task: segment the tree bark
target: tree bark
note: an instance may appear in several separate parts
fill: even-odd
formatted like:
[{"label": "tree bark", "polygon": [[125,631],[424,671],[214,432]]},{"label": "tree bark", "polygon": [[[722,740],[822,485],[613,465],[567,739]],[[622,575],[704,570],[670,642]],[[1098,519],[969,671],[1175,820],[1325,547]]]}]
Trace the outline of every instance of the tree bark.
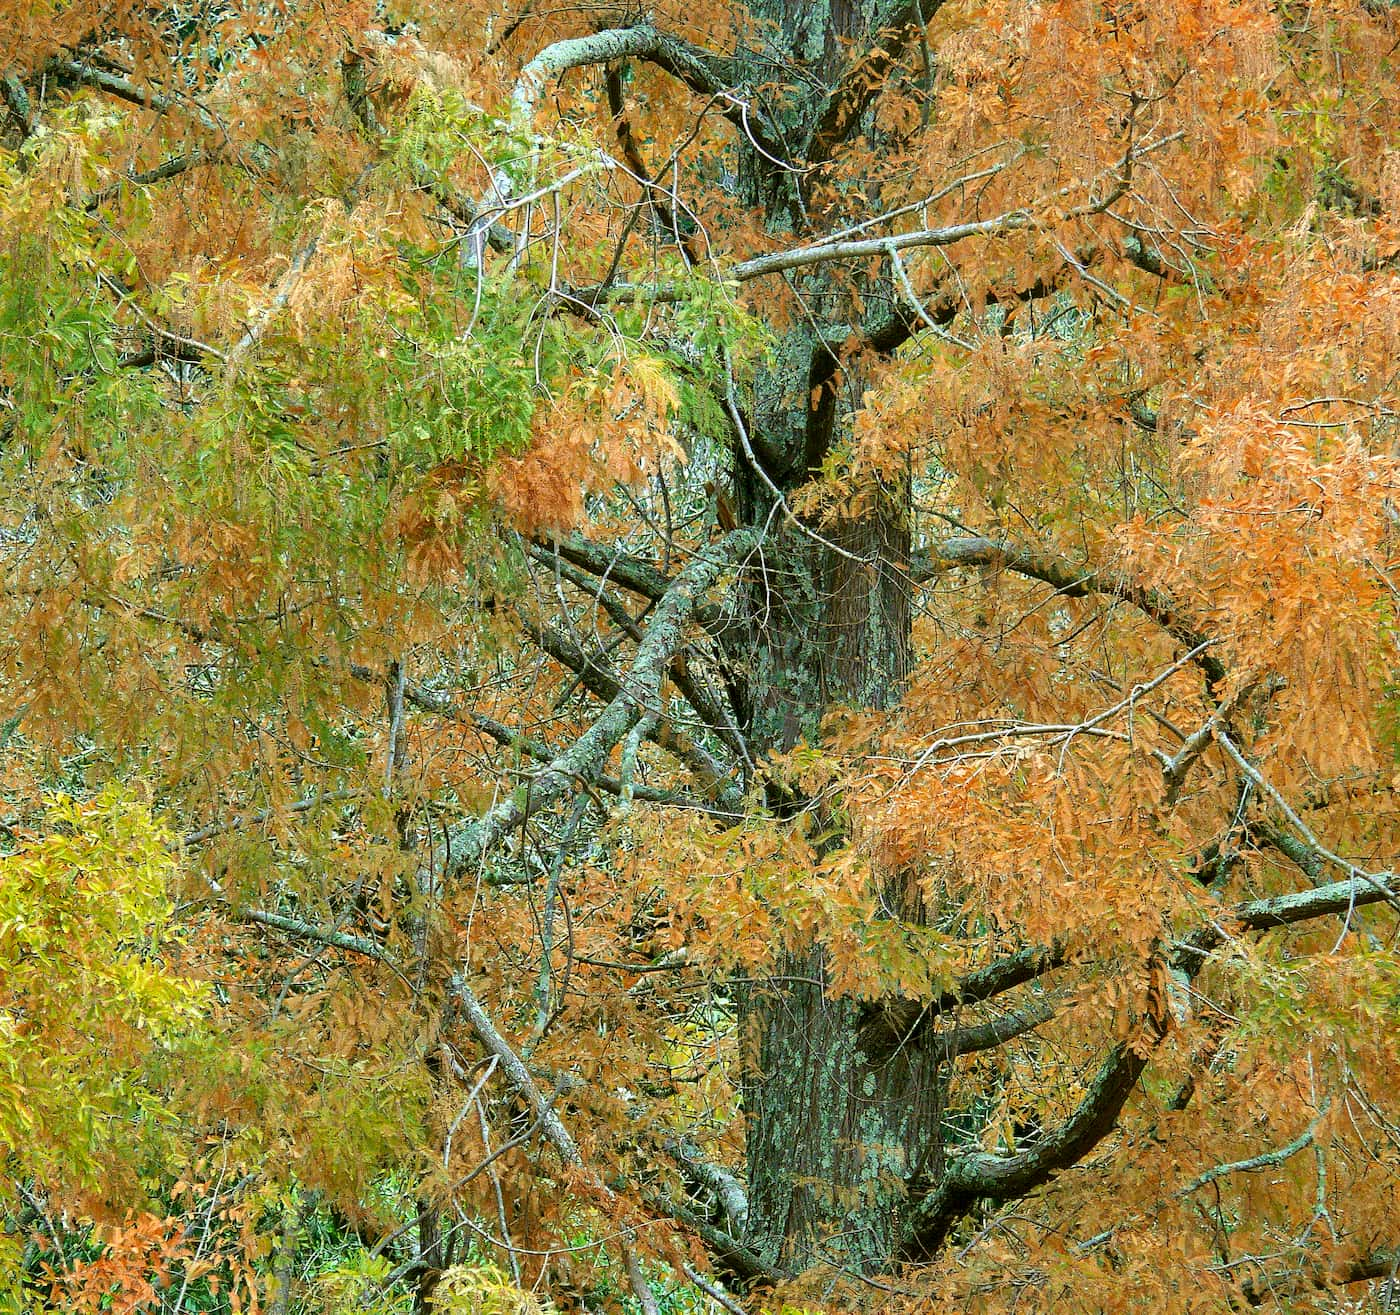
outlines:
[{"label": "tree bark", "polygon": [[[750,1246],[779,1268],[798,1271],[823,1262],[872,1272],[886,1267],[898,1250],[908,1214],[908,1184],[937,1168],[919,1161],[938,1141],[943,1085],[938,1058],[924,1047],[877,1042],[858,1000],[832,996],[825,951],[818,946],[783,957],[770,978],[742,993],[741,1022],[745,1062],[741,1092],[746,1120]],[[895,701],[908,670],[909,614],[900,568],[908,554],[902,507],[893,497],[872,516],[839,530],[839,545],[859,561],[786,534],[792,551],[772,559],[770,575],[783,577],[788,598],[797,593],[802,605],[792,607],[765,588],[753,671],[754,739],[762,748],[787,749],[802,735],[816,740],[823,713],[836,704],[884,708]],[[896,890],[899,874],[891,874],[889,892],[902,916],[919,918],[918,900]],[[770,802],[780,811],[793,805],[779,791],[770,791]]]},{"label": "tree bark", "polygon": [[[883,487],[859,517],[834,525],[798,526],[773,492],[791,493],[811,476],[846,432],[862,391],[858,365],[842,358],[840,345],[866,329],[850,295],[820,268],[795,272],[811,315],[783,336],[771,367],[754,379],[749,414],[734,417],[749,442],[736,444],[734,501],[745,524],[768,529],[761,562],[752,570],[744,648],[748,680],[745,734],[759,753],[780,752],[820,736],[823,716],[835,706],[884,708],[897,702],[910,667],[908,486]],[[745,1242],[767,1262],[790,1273],[826,1263],[867,1273],[887,1268],[898,1254],[910,1215],[910,1183],[938,1170],[922,1158],[937,1154],[944,1084],[938,1057],[929,1047],[889,1045],[868,1028],[862,1002],[832,995],[826,953],[815,944],[782,957],[767,980],[746,985],[740,1000],[749,1210]],[[773,24],[782,66],[812,69],[822,84],[836,86],[850,45],[872,39],[879,11],[872,0],[836,0],[818,6],[775,0],[755,7]],[[753,154],[740,178],[751,203],[766,206],[769,225],[801,227],[802,204],[781,198],[801,184]],[[783,128],[804,143],[821,120],[824,100],[808,80],[792,87]],[[770,785],[768,803],[780,815],[801,805],[781,785]],[[918,918],[920,911],[890,876],[900,915]]]}]

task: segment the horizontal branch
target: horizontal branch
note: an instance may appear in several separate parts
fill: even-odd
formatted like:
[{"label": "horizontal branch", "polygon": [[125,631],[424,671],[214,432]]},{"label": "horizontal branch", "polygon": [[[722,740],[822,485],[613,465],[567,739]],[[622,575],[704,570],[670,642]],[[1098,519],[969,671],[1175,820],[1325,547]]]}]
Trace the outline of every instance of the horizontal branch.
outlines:
[{"label": "horizontal branch", "polygon": [[525,129],[533,123],[539,98],[545,82],[575,68],[613,63],[633,56],[651,61],[701,95],[716,95],[730,87],[729,62],[645,23],[630,27],[606,29],[583,36],[559,40],[541,50],[522,68],[512,93],[512,126]]},{"label": "horizontal branch", "polygon": [[163,114],[174,108],[176,103],[172,98],[150,87],[139,86],[126,77],[94,64],[71,58],[55,57],[49,61],[46,72],[61,83],[89,86],[126,102]]},{"label": "horizontal branch", "polygon": [[[1131,604],[1191,650],[1206,644],[1208,638],[1186,618],[1180,605],[1163,591],[1144,586],[1123,573],[1092,567],[1078,567],[1065,559],[978,535],[948,539],[917,555],[911,570],[916,579],[927,580],[944,568],[959,566],[979,566],[1003,569],[1046,583],[1064,597],[1106,595]],[[1213,686],[1225,680],[1227,671],[1219,659],[1204,651],[1198,661]]]},{"label": "horizontal branch", "polygon": [[1040,1026],[1054,1017],[1062,1000],[1057,997],[1047,997],[1006,1011],[986,1021],[936,1029],[931,1023],[939,1011],[918,999],[899,999],[866,1006],[861,1010],[858,1031],[858,1046],[871,1063],[879,1063],[901,1050],[916,1047],[946,1062],[963,1055],[997,1047]]},{"label": "horizontal branch", "polygon": [[170,157],[148,170],[124,175],[91,193],[80,201],[81,208],[89,212],[94,211],[129,187],[142,187],[172,178],[200,165],[213,162],[217,157],[215,153],[196,149]]},{"label": "horizontal branch", "polygon": [[741,1182],[733,1174],[703,1157],[697,1148],[686,1139],[677,1137],[663,1142],[663,1148],[693,1181],[714,1194],[724,1214],[729,1231],[736,1237],[742,1236],[746,1228],[749,1209],[748,1196]]},{"label": "horizontal branch", "polygon": [[1324,885],[1236,905],[1180,941],[1173,959],[1174,966],[1193,976],[1209,954],[1229,938],[1228,928],[1233,927],[1236,932],[1270,930],[1330,916],[1345,915],[1357,909],[1400,897],[1400,872],[1381,872],[1360,874]]},{"label": "horizontal branch", "polygon": [[951,1011],[959,1006],[982,1002],[1022,985],[1067,963],[1064,942],[1055,942],[1049,947],[1031,946],[1006,956],[983,968],[968,973],[952,988],[935,996],[928,1006],[929,1016]]},{"label": "horizontal branch", "polygon": [[224,821],[209,824],[185,834],[179,843],[186,847],[195,847],[221,835],[240,830],[248,826],[260,825],[284,815],[309,811],[323,804],[343,802],[361,797],[364,792],[359,790],[341,790],[316,793],[294,801],[280,808],[273,807],[235,816]]},{"label": "horizontal branch", "polygon": [[951,1058],[998,1047],[1035,1029],[1054,1018],[1063,1001],[1063,997],[1048,997],[1013,1009],[981,1023],[963,1025],[936,1037],[934,1045],[939,1053]]},{"label": "horizontal branch", "polygon": [[720,1268],[727,1270],[745,1283],[774,1285],[792,1276],[777,1267],[768,1265],[758,1253],[687,1206],[668,1197],[652,1194],[647,1197],[647,1203],[688,1228],[699,1238]]},{"label": "horizontal branch", "polygon": [[1389,1244],[1377,1247],[1354,1259],[1336,1262],[1310,1257],[1304,1260],[1301,1274],[1296,1273],[1282,1278],[1276,1273],[1245,1281],[1241,1286],[1241,1295],[1250,1306],[1261,1306],[1267,1301],[1277,1302],[1296,1291],[1304,1282],[1318,1290],[1380,1280],[1394,1281],[1400,1273],[1400,1245]]},{"label": "horizontal branch", "polygon": [[45,67],[45,73],[60,83],[90,87],[118,99],[162,115],[188,106],[189,113],[207,130],[223,140],[228,138],[228,127],[203,107],[182,97],[178,98],[147,86],[140,86],[124,76],[83,60],[55,56]]},{"label": "horizontal branch", "polygon": [[811,244],[769,254],[738,263],[726,271],[729,279],[742,282],[769,275],[838,261],[885,257],[891,252],[921,247],[942,247],[976,236],[994,236],[1031,227],[1034,221],[1030,210],[1018,209],[988,219],[876,238]]},{"label": "horizontal branch", "polygon": [[235,916],[240,920],[282,931],[297,938],[356,953],[387,963],[393,963],[382,946],[368,938],[341,931],[334,927],[325,927],[297,918],[254,908],[239,912]]}]

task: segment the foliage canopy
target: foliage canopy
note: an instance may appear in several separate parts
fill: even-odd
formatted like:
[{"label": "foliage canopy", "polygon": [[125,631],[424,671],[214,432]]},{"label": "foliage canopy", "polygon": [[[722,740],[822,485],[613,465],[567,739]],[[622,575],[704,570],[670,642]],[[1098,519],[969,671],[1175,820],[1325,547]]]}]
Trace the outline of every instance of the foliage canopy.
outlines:
[{"label": "foliage canopy", "polygon": [[4,0],[0,18],[0,1310],[1010,1310],[1318,1310],[1393,1297],[1398,1266],[1400,625],[1400,11],[1380,0],[987,0],[663,0],[651,7],[462,0],[145,6]]}]

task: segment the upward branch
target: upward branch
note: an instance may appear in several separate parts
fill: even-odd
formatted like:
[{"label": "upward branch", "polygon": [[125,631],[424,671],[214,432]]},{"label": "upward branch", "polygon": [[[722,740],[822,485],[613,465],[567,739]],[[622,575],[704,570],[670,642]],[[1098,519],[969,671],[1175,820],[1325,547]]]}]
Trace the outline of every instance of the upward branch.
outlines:
[{"label": "upward branch", "polygon": [[564,796],[581,778],[597,773],[611,752],[641,719],[657,709],[661,688],[672,658],[683,643],[684,625],[723,571],[755,549],[760,539],[757,530],[737,529],[700,555],[676,576],[653,610],[632,664],[615,695],[586,732],[530,780],[529,784],[482,815],[457,822],[434,852],[428,872],[422,874],[424,886],[431,886],[434,876],[451,880],[463,874],[530,814]]},{"label": "upward branch", "polygon": [[830,160],[836,150],[852,136],[869,106],[888,84],[890,72],[912,43],[922,35],[928,23],[943,5],[944,0],[900,0],[894,10],[885,18],[882,31],[860,59],[850,66],[826,99],[814,128],[806,155],[810,164],[821,164]]},{"label": "upward branch", "polygon": [[[766,117],[745,99],[732,94],[734,68],[726,60],[646,23],[631,27],[608,29],[585,36],[561,40],[542,49],[522,68],[511,93],[509,131],[525,136],[533,135],[539,99],[547,82],[573,69],[612,63],[629,58],[644,59],[665,71],[699,94],[725,101],[725,113],[760,149],[771,150],[772,136]],[[492,195],[483,199],[469,233],[468,253],[480,261],[481,248],[491,224],[509,207],[515,196],[514,182],[504,170],[497,170],[492,179]]]}]

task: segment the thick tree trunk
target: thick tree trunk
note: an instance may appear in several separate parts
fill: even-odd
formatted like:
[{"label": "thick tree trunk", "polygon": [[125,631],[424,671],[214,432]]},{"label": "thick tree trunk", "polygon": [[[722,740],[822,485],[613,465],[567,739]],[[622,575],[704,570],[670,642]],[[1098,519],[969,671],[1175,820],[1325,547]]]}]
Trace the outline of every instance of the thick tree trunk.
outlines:
[{"label": "thick tree trunk", "polygon": [[745,1042],[753,1054],[742,1085],[747,1127],[750,1245],[770,1262],[793,1272],[828,1264],[867,1273],[887,1269],[899,1252],[908,1221],[910,1181],[924,1179],[932,1167],[918,1162],[921,1154],[938,1144],[943,1086],[938,1066],[926,1049],[903,1047],[881,1054],[863,1041],[858,1002],[831,998],[825,986],[826,969],[822,952],[814,950],[805,959],[789,958],[785,971],[754,990],[747,1001]]},{"label": "thick tree trunk", "polygon": [[[767,1260],[791,1271],[827,1263],[870,1273],[887,1267],[898,1251],[907,1213],[909,1182],[932,1169],[916,1160],[938,1141],[943,1085],[935,1058],[919,1047],[891,1047],[863,1030],[861,1002],[831,996],[824,952],[817,947],[784,958],[770,979],[745,991],[742,1010],[750,1243]],[[834,704],[880,707],[895,701],[908,668],[909,615],[901,568],[907,555],[903,507],[887,504],[878,515],[835,532],[856,561],[806,542],[773,561],[769,576],[783,579],[783,592],[760,581],[755,587],[754,730],[773,748],[788,747],[801,736],[816,737],[822,714]]]},{"label": "thick tree trunk", "polygon": [[[859,518],[806,533],[774,501],[772,485],[790,493],[812,476],[847,428],[862,391],[857,366],[840,358],[841,347],[863,320],[848,292],[817,271],[801,280],[804,317],[782,337],[774,365],[754,381],[747,431],[752,451],[734,450],[735,502],[745,523],[767,529],[762,559],[754,571],[743,657],[747,680],[746,733],[759,753],[787,750],[804,738],[817,742],[823,715],[836,705],[883,708],[898,702],[910,665],[909,488],[882,488]],[[910,1211],[909,1183],[936,1180],[938,1166],[920,1159],[937,1156],[945,1083],[935,1056],[918,1047],[893,1045],[862,1027],[863,1002],[832,996],[825,952],[816,945],[784,957],[767,981],[748,985],[741,999],[749,1204],[749,1245],[768,1261],[792,1272],[826,1264],[868,1273],[887,1268],[898,1254]],[[822,113],[819,84],[834,85],[851,48],[874,34],[876,0],[831,0],[827,3],[761,0],[753,7],[773,24],[779,67],[804,66],[812,77],[791,89],[783,129],[805,141]],[[739,173],[749,202],[765,208],[771,225],[800,224],[807,212],[794,198],[798,180],[752,152]],[[801,803],[773,784],[768,801],[779,815]],[[900,890],[894,904],[903,916],[918,918],[920,909]],[[902,883],[891,873],[889,896]]]}]

